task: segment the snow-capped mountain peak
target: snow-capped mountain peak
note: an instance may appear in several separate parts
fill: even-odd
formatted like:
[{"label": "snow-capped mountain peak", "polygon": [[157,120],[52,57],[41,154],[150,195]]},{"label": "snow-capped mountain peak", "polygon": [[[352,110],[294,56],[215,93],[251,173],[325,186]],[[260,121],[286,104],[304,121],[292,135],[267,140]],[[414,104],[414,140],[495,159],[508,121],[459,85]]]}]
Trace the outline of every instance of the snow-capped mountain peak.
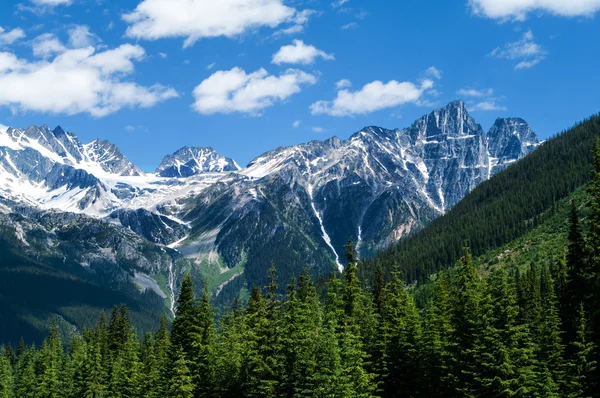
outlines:
[{"label": "snow-capped mountain peak", "polygon": [[219,154],[211,147],[186,147],[182,148],[170,155],[165,156],[155,172],[162,177],[174,177],[179,178],[188,177],[204,173],[212,173],[236,171],[241,169],[234,160],[225,157]]}]

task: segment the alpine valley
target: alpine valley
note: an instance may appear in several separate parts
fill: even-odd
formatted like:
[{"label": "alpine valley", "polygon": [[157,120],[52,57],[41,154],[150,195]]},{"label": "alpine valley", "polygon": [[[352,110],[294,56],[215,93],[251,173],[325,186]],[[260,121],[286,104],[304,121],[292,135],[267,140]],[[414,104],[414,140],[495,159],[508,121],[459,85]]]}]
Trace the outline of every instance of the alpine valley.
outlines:
[{"label": "alpine valley", "polygon": [[[113,143],[97,140],[82,144],[75,134],[45,126],[0,130],[0,246],[9,254],[0,260],[4,280],[12,275],[15,287],[0,294],[0,312],[33,331],[51,317],[60,319],[64,327],[84,327],[96,319],[97,312],[115,302],[128,302],[134,321],[156,324],[161,311],[172,310],[182,276],[189,270],[200,288],[206,283],[221,305],[256,285],[266,285],[269,267],[274,263],[282,283],[301,273],[306,266],[314,276],[328,275],[344,268],[344,244],[351,238],[360,257],[370,257],[442,215],[478,185],[533,151],[540,143],[527,122],[518,118],[498,118],[487,134],[468,113],[463,102],[458,100],[417,120],[408,128],[391,130],[367,126],[344,141],[336,137],[273,150],[258,156],[243,169],[233,160],[216,153],[212,148],[183,148],[165,157],[154,173],[146,173],[129,161]],[[40,276],[40,299],[25,306],[17,282],[30,274]],[[78,311],[72,303],[98,311]],[[65,298],[48,302],[42,295]],[[60,290],[60,295],[49,293],[49,288]],[[18,337],[4,331],[7,340]]]}]

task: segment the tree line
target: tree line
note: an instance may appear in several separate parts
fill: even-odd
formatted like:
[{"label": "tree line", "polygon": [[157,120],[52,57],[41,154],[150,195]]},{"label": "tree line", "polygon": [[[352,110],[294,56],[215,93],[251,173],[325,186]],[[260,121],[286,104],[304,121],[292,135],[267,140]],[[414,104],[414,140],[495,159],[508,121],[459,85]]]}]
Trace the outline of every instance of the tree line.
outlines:
[{"label": "tree line", "polygon": [[405,276],[397,269],[388,278],[382,267],[378,267],[371,287],[361,284],[353,243],[346,245],[348,265],[342,275],[331,279],[321,298],[307,270],[287,286],[286,294],[280,295],[275,271],[272,267],[268,286],[253,289],[247,304],[236,303],[217,321],[209,290],[195,298],[191,275],[183,280],[172,325],[164,317],[158,330],[139,339],[131,324],[126,306],[114,309],[109,320],[102,316],[95,327],[74,335],[65,350],[56,326],[40,347],[21,345],[15,350],[9,345],[0,349],[0,398],[20,397],[120,397],[400,397],[596,397],[600,381],[600,159],[600,144],[596,144],[587,219],[580,219],[582,205],[573,200],[569,222],[569,237],[564,260],[477,268],[466,245],[456,266],[435,276],[423,306],[416,306],[415,295],[419,287],[406,287]]}]

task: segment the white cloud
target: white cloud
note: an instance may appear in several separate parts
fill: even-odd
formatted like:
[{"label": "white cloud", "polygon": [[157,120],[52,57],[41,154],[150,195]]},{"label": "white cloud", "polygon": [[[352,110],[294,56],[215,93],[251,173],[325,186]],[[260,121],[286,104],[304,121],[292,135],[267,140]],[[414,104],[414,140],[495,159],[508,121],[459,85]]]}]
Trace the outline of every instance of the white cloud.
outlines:
[{"label": "white cloud", "polygon": [[365,114],[382,109],[391,108],[408,103],[419,103],[425,93],[433,88],[434,84],[433,80],[424,80],[418,85],[411,82],[400,82],[393,80],[386,83],[379,81],[375,81],[367,84],[357,91],[352,92],[346,89],[339,90],[336,97],[333,101],[320,101],[313,103],[310,107],[312,114],[325,114],[333,116],[352,116],[358,114]]},{"label": "white cloud", "polygon": [[520,20],[525,20],[528,14],[532,12],[540,11],[564,17],[589,16],[600,10],[600,0],[496,0],[469,0],[469,4],[476,15],[484,16],[489,18],[505,20],[507,19]]},{"label": "white cloud", "polygon": [[333,2],[332,5],[334,8],[338,8],[342,6],[350,0],[337,0]]},{"label": "white cloud", "polygon": [[299,12],[298,11],[296,15],[293,19],[294,24],[286,28],[279,30],[272,35],[276,37],[284,35],[288,35],[297,34],[303,32],[307,23],[308,23],[309,19],[312,15],[319,14],[317,11],[308,9]]},{"label": "white cloud", "polygon": [[214,63],[209,63],[211,64],[207,65],[206,69],[208,70],[212,70],[216,65],[216,62],[212,62]]},{"label": "white cloud", "polygon": [[335,59],[333,55],[324,52],[311,45],[307,45],[301,40],[294,40],[292,45],[282,46],[277,53],[274,54],[272,58],[272,63],[279,65],[283,63],[294,64],[302,64],[306,65],[314,62],[316,58],[320,57],[326,60],[331,60]]},{"label": "white cloud", "polygon": [[428,68],[425,73],[428,77],[429,76],[436,78],[438,80],[440,80],[442,77],[442,73],[440,70],[433,66],[432,66]]},{"label": "white cloud", "polygon": [[344,30],[357,28],[359,26],[358,23],[354,22],[352,22],[341,26],[341,29]]},{"label": "white cloud", "polygon": [[17,28],[7,31],[2,27],[0,25],[0,46],[5,45],[10,45],[20,39],[25,37],[25,34],[23,30],[19,28]]},{"label": "white cloud", "polygon": [[159,52],[158,54],[160,58],[165,59],[168,57],[168,54],[167,54],[163,52]]},{"label": "white cloud", "polygon": [[34,56],[39,57],[46,58],[63,52],[67,50],[67,49],[54,34],[46,33],[36,37],[32,42],[32,48]]},{"label": "white cloud", "polygon": [[506,111],[507,109],[506,107],[501,105],[497,104],[496,100],[492,99],[488,100],[487,100],[479,102],[472,106],[470,106],[470,110],[473,111]]},{"label": "white cloud", "polygon": [[38,5],[47,6],[68,5],[72,4],[72,0],[30,0],[34,3]]},{"label": "white cloud", "polygon": [[193,107],[196,111],[203,114],[226,113],[238,112],[256,116],[260,115],[264,109],[272,106],[275,102],[284,100],[301,91],[301,85],[315,84],[317,80],[316,76],[294,69],[289,69],[279,76],[269,75],[267,71],[262,68],[255,72],[248,74],[241,68],[236,67],[227,71],[218,71],[203,81],[195,88],[193,93],[195,100]]},{"label": "white cloud", "polygon": [[125,34],[130,37],[153,40],[170,37],[185,37],[184,46],[189,46],[199,39],[224,36],[233,37],[241,35],[248,31],[264,27],[275,28],[286,23],[291,23],[295,25],[306,23],[308,17],[307,13],[285,5],[282,0],[142,0],[132,12],[122,16],[124,20],[130,24]]},{"label": "white cloud", "polygon": [[312,126],[312,131],[316,133],[321,133],[325,131],[324,128],[317,126],[313,127]]},{"label": "white cloud", "polygon": [[66,47],[50,34],[33,41],[34,55],[47,58],[54,56],[52,60],[45,59],[31,60],[20,59],[12,53],[0,52],[0,101],[0,106],[9,107],[13,112],[30,111],[69,115],[83,113],[87,113],[95,117],[102,117],[126,107],[151,107],[160,102],[178,95],[175,90],[158,84],[147,87],[123,78],[134,71],[134,62],[142,59],[146,53],[142,47],[126,44],[116,48],[99,52],[92,46],[76,49]]},{"label": "white cloud", "polygon": [[547,53],[541,46],[534,41],[533,33],[529,30],[523,36],[520,40],[506,44],[504,47],[498,47],[492,51],[490,55],[493,57],[519,61],[515,66],[515,69],[521,69],[533,67],[543,60]]},{"label": "white cloud", "polygon": [[292,124],[292,125],[294,128],[298,128],[301,124],[301,121],[299,120],[295,120]]},{"label": "white cloud", "polygon": [[346,79],[342,79],[337,82],[336,83],[336,88],[339,89],[348,88],[352,86],[352,84],[350,80]]},{"label": "white cloud", "polygon": [[130,131],[135,131],[136,129],[136,127],[132,125],[127,125],[126,127],[125,125],[125,130]]},{"label": "white cloud", "polygon": [[69,30],[69,46],[72,48],[81,48],[91,46],[95,44],[99,41],[98,37],[90,32],[88,26],[82,25],[77,25]]},{"label": "white cloud", "polygon": [[486,89],[482,89],[480,90],[468,88],[464,88],[457,91],[457,95],[464,97],[486,97],[491,96],[494,94],[494,90],[490,88]]}]

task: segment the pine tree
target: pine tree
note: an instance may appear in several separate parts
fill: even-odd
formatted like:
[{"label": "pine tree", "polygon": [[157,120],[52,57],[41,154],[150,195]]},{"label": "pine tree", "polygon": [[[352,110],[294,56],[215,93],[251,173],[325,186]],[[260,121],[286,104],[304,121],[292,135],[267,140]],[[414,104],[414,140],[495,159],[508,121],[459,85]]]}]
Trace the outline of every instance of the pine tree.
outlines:
[{"label": "pine tree", "polygon": [[169,381],[169,391],[168,396],[171,398],[193,398],[193,392],[195,388],[186,358],[180,346],[176,346],[174,353],[174,358],[175,360],[173,364],[172,375]]},{"label": "pine tree", "polygon": [[576,319],[577,320],[576,339],[571,343],[573,355],[569,365],[570,381],[568,390],[570,397],[585,397],[594,396],[594,389],[590,382],[594,375],[595,369],[597,364],[593,358],[594,352],[597,348],[595,344],[588,339],[589,331],[584,307],[581,303]]},{"label": "pine tree", "polygon": [[232,311],[227,311],[221,320],[220,335],[219,344],[217,345],[215,395],[234,398],[239,397],[243,397],[242,376],[242,368],[244,356],[247,351],[246,328],[246,323],[236,299]]},{"label": "pine tree", "polygon": [[196,315],[190,331],[194,353],[194,359],[191,364],[191,369],[196,378],[195,382],[197,390],[196,396],[203,397],[210,397],[215,387],[216,337],[216,330],[214,322],[214,316],[210,300],[210,294],[208,288],[208,283],[205,283],[204,291],[199,304],[195,311]]},{"label": "pine tree", "polygon": [[406,396],[417,396],[421,387],[421,377],[423,373],[422,364],[422,357],[420,349],[422,342],[422,334],[418,312],[413,299],[408,293],[404,284],[400,279],[398,274],[394,272],[392,280],[384,290],[381,319],[382,325],[382,337],[384,351],[381,356],[383,360],[383,373],[381,377],[385,397]]},{"label": "pine tree", "polygon": [[156,362],[156,366],[158,367],[159,378],[155,389],[157,397],[162,397],[167,396],[168,390],[169,374],[168,376],[170,363],[169,356],[171,345],[166,316],[164,314],[161,318],[160,326],[154,337],[154,354]]},{"label": "pine tree", "polygon": [[177,300],[176,311],[176,316],[172,324],[171,339],[173,346],[177,347],[181,347],[185,356],[188,361],[192,360],[194,356],[194,340],[192,332],[196,318],[196,309],[192,278],[188,272],[182,282],[180,293]]},{"label": "pine tree", "polygon": [[53,323],[48,337],[43,343],[42,347],[39,354],[38,375],[36,389],[37,396],[41,398],[57,398],[63,396],[60,390],[62,377],[63,349],[57,325]]},{"label": "pine tree", "polygon": [[15,367],[15,397],[24,398],[31,398],[35,397],[36,376],[35,372],[36,354],[35,346],[25,348],[19,353]]},{"label": "pine tree", "polygon": [[280,317],[280,304],[278,298],[275,270],[272,266],[270,273],[270,282],[265,299],[258,289],[254,289],[249,303],[248,326],[248,335],[249,343],[244,366],[245,382],[248,396],[264,397],[268,398],[279,396],[284,366],[284,360],[282,356],[282,329]]},{"label": "pine tree", "polygon": [[13,372],[11,363],[9,357],[5,354],[5,350],[2,350],[0,357],[0,398],[10,398],[14,397],[13,392]]},{"label": "pine tree", "polygon": [[568,238],[567,267],[567,276],[562,298],[562,317],[566,327],[566,333],[565,338],[567,342],[575,341],[576,335],[576,315],[579,309],[579,305],[583,303],[587,312],[591,307],[591,299],[593,292],[593,270],[590,268],[591,262],[586,260],[585,245],[579,220],[579,205],[574,198],[571,202],[570,227]]},{"label": "pine tree", "polygon": [[553,395],[559,395],[560,391],[564,391],[566,387],[566,379],[564,358],[565,354],[565,348],[563,344],[563,336],[561,321],[559,313],[558,301],[548,267],[544,266],[541,273],[542,311],[542,318],[540,338],[538,353],[538,362],[544,366],[547,373],[542,380],[542,385],[546,388],[545,392],[548,396]]},{"label": "pine tree", "polygon": [[140,392],[141,381],[140,372],[139,345],[135,334],[130,330],[129,336],[112,362],[111,378],[108,391],[111,398],[134,398],[139,396]]},{"label": "pine tree", "polygon": [[456,280],[452,294],[452,327],[454,331],[452,340],[456,343],[452,347],[453,369],[452,374],[457,377],[454,381],[456,390],[463,396],[469,397],[473,395],[478,383],[476,379],[478,370],[475,356],[476,350],[476,343],[484,328],[483,319],[484,310],[482,300],[483,286],[476,267],[473,263],[469,248],[465,246],[463,255],[459,261]]},{"label": "pine tree", "polygon": [[424,372],[423,378],[424,396],[451,397],[455,395],[454,386],[456,376],[453,372],[452,355],[454,343],[452,339],[454,331],[452,323],[452,308],[449,290],[449,278],[448,273],[444,272],[439,275],[437,280],[434,299],[426,317],[423,340]]}]

